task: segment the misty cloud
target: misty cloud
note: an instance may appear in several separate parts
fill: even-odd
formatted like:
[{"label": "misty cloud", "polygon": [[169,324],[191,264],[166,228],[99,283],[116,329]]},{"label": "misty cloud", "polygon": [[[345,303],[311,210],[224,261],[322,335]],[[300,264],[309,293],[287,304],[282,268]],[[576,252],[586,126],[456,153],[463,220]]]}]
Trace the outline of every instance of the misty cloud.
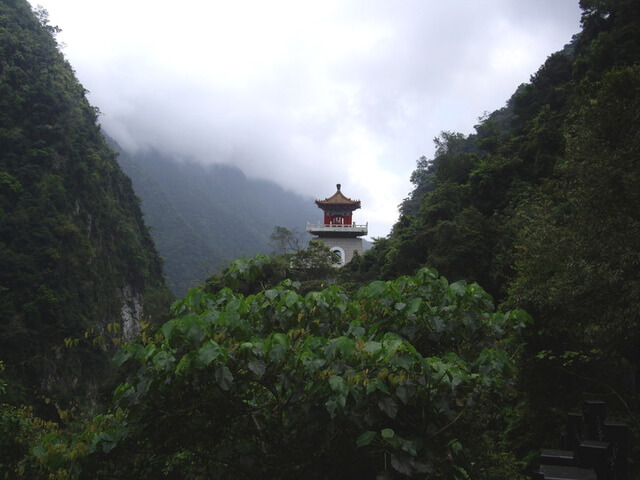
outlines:
[{"label": "misty cloud", "polygon": [[562,48],[579,29],[580,11],[576,1],[464,0],[449,2],[381,1],[187,1],[183,2],[131,1],[40,0],[53,22],[63,29],[60,39],[67,45],[64,51],[96,106],[101,108],[103,128],[128,150],[155,148],[182,158],[237,165],[250,176],[271,179],[290,189],[316,198],[331,195],[336,183],[342,183],[346,194],[362,200],[363,209],[357,212],[357,221],[369,221],[371,236],[385,236],[397,216],[397,206],[410,190],[409,176],[418,157],[433,154],[432,139],[445,129],[469,133],[483,112],[500,108],[520,83],[526,82],[550,54]]}]

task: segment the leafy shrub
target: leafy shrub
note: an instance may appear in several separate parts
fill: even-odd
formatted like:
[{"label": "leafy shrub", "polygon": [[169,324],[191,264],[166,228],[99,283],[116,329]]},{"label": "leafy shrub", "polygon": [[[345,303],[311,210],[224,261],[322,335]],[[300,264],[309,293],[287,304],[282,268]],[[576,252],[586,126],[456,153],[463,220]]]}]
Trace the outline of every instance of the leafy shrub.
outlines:
[{"label": "leafy shrub", "polygon": [[[92,453],[85,461],[84,471],[122,478],[281,478],[372,477],[381,472],[402,476],[429,475],[435,478],[483,478],[487,462],[478,461],[488,437],[479,437],[496,419],[495,411],[486,411],[486,402],[498,397],[511,380],[510,337],[529,321],[525,312],[495,313],[489,296],[478,285],[459,282],[450,285],[433,270],[423,269],[414,276],[387,282],[374,282],[350,296],[335,285],[301,296],[296,282],[286,280],[280,285],[246,297],[225,287],[214,293],[194,290],[173,305],[173,316],[148,343],[129,343],[115,358],[134,373],[115,391],[114,410],[123,415],[117,426],[112,421],[104,438],[96,437]],[[508,458],[507,454],[496,452],[494,456]]]}]

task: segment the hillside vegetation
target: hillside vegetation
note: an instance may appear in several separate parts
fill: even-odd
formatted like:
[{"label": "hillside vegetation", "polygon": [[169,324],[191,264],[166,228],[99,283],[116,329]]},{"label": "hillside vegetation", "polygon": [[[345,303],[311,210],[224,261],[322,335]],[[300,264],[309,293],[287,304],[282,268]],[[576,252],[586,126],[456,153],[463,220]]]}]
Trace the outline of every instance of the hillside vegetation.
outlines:
[{"label": "hillside vegetation", "polygon": [[521,361],[524,423],[520,438],[533,435],[531,446],[541,444],[545,435],[563,421],[564,412],[586,396],[608,399],[622,415],[629,416],[637,406],[636,383],[640,349],[640,3],[629,0],[583,1],[582,30],[563,51],[552,54],[526,85],[521,85],[503,108],[481,118],[473,135],[445,131],[437,138],[434,158],[421,158],[411,178],[415,188],[401,206],[401,216],[389,238],[379,240],[370,253],[349,266],[356,278],[389,278],[412,272],[424,265],[437,268],[447,279],[477,281],[507,308],[524,308],[536,321],[527,332]]},{"label": "hillside vegetation", "polygon": [[67,403],[79,398],[97,397],[101,377],[108,371],[106,360],[113,349],[109,335],[113,330],[133,339],[142,320],[158,316],[167,306],[167,292],[162,279],[161,263],[145,225],[129,179],[123,174],[100,132],[96,110],[86,100],[85,91],[75,78],[74,72],[58,50],[53,36],[55,29],[46,24],[46,14],[41,11],[34,15],[25,1],[2,1],[0,7],[0,356],[6,368],[5,374],[12,382],[10,397],[33,403],[34,399],[51,398]]},{"label": "hillside vegetation", "polygon": [[[164,298],[159,264],[129,185],[97,130],[95,113],[55,46],[51,28],[35,17],[24,1],[0,2],[2,104],[0,138],[4,144],[0,205],[2,209],[2,354],[0,366],[0,473],[6,478],[94,479],[333,478],[526,479],[541,448],[555,446],[567,411],[586,399],[606,400],[610,415],[629,423],[631,459],[640,460],[637,379],[640,349],[640,4],[634,0],[582,0],[582,31],[562,51],[552,54],[528,83],[520,86],[503,108],[480,119],[473,135],[445,131],[437,138],[434,158],[421,157],[411,178],[413,185],[391,234],[340,270],[333,269],[330,251],[315,243],[306,250],[235,260],[169,308],[153,314],[132,339],[123,337],[123,327],[104,326],[110,343],[124,343],[115,353],[112,392],[103,404],[75,410],[62,396],[42,398],[41,389],[65,360],[98,373],[91,361],[103,351],[93,348],[95,319],[119,324],[126,295]],[[49,403],[54,411],[46,416],[30,407]]]},{"label": "hillside vegetation", "polygon": [[322,215],[311,197],[306,198],[285,190],[272,182],[248,178],[236,167],[218,164],[208,165],[178,160],[154,151],[142,152],[132,155],[122,151],[116,146],[119,152],[118,160],[124,171],[131,178],[135,192],[141,198],[143,211],[158,250],[164,261],[164,269],[168,285],[176,296],[183,296],[188,290],[204,282],[207,276],[219,271],[229,262],[240,257],[271,253],[270,236],[276,226],[282,226],[292,231],[303,232],[307,222],[312,222]]}]

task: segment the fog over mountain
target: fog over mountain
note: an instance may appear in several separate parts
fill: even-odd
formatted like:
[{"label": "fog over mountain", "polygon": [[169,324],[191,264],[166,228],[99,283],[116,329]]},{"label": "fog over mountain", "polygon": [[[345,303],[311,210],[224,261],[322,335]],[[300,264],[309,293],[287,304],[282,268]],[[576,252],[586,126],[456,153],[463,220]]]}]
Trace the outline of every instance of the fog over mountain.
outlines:
[{"label": "fog over mountain", "polygon": [[282,226],[298,234],[302,244],[311,236],[304,233],[307,221],[319,221],[321,213],[310,197],[303,197],[281,187],[273,182],[248,178],[236,167],[225,165],[205,165],[176,159],[152,150],[131,155],[121,151],[121,147],[111,141],[112,147],[120,153],[118,160],[124,171],[131,178],[134,189],[142,201],[142,209],[158,250],[164,261],[164,271],[167,284],[176,296],[182,296],[190,289],[202,284],[206,278],[234,259],[273,251],[270,236],[276,226]]},{"label": "fog over mountain", "polygon": [[520,83],[526,82],[547,56],[563,47],[579,29],[580,12],[577,0],[523,2],[519,0],[456,1],[452,2],[370,1],[219,1],[153,2],[149,0],[97,2],[77,0],[42,0],[52,23],[63,29],[58,37],[82,84],[90,91],[90,101],[101,109],[101,126],[130,153],[154,149],[174,156],[237,166],[251,177],[272,180],[300,194],[321,198],[332,193],[336,183],[342,183],[347,194],[363,201],[357,220],[370,223],[370,236],[385,236],[397,217],[397,206],[411,189],[408,179],[418,157],[433,154],[432,140],[442,129],[470,133],[477,118],[500,107]]}]

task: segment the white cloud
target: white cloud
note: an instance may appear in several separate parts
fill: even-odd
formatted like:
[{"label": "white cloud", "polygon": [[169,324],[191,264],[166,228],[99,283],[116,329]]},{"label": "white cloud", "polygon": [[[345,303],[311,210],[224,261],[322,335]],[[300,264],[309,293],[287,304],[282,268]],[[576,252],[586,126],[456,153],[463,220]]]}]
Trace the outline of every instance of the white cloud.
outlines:
[{"label": "white cloud", "polygon": [[128,149],[152,146],[206,162],[236,163],[249,175],[273,179],[288,188],[317,198],[332,195],[336,183],[342,183],[345,193],[364,202],[355,220],[369,223],[371,236],[385,236],[397,217],[397,206],[410,191],[409,176],[418,157],[433,154],[432,140],[442,129],[470,133],[479,116],[502,106],[520,83],[527,81],[547,56],[563,47],[579,29],[580,12],[576,1],[462,0],[447,2],[403,0],[306,1],[292,0],[186,0],[180,3],[160,0],[38,0],[49,10],[51,22],[61,27],[66,54],[95,105],[103,111],[102,123],[106,130]]}]

